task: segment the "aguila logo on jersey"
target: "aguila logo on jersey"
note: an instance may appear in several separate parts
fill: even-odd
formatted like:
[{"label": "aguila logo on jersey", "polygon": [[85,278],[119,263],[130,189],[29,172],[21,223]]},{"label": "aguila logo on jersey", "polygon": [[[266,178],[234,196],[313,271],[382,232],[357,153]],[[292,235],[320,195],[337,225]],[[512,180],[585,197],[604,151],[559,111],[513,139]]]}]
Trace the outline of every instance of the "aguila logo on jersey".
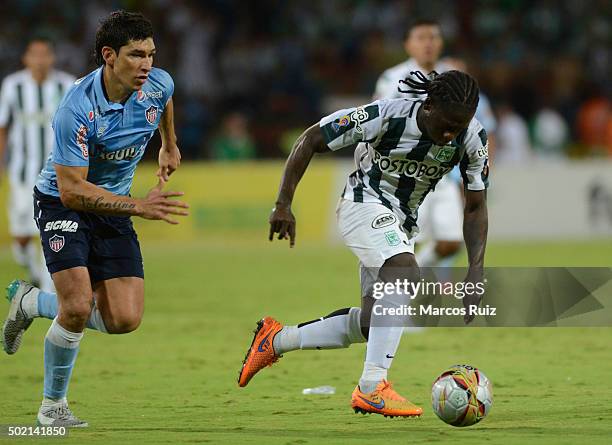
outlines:
[{"label": "aguila logo on jersey", "polygon": [[46,223],[44,230],[45,232],[52,231],[56,231],[71,232],[73,233],[77,231],[78,227],[78,222],[69,220],[58,220],[56,221],[51,221]]},{"label": "aguila logo on jersey", "polygon": [[385,213],[380,215],[379,215],[373,220],[372,224],[372,228],[377,229],[383,228],[393,224],[396,222],[396,216],[392,213]]},{"label": "aguila logo on jersey", "polygon": [[374,151],[373,162],[375,164],[384,172],[389,173],[402,174],[411,177],[417,178],[426,177],[430,179],[439,179],[447,173],[452,170],[453,166],[433,165],[418,161],[407,159],[394,159],[381,155],[378,151]]},{"label": "aguila logo on jersey", "polygon": [[65,239],[64,236],[59,235],[55,235],[49,239],[49,245],[50,249],[56,253],[60,251],[64,247],[65,243]]},{"label": "aguila logo on jersey", "polygon": [[154,106],[150,106],[145,112],[145,116],[148,123],[152,125],[156,123],[158,112],[158,107]]},{"label": "aguila logo on jersey", "polygon": [[98,155],[98,159],[109,161],[116,160],[114,161],[129,160],[136,158],[140,153],[138,146],[131,146],[122,149],[111,152],[102,152]]}]

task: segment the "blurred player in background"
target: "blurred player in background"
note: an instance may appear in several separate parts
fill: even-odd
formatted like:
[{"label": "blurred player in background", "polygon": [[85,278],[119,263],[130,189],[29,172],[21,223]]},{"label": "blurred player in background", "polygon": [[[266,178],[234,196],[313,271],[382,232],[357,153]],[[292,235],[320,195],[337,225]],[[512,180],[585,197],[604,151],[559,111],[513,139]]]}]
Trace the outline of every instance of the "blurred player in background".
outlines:
[{"label": "blurred player in background", "polygon": [[[352,406],[356,411],[395,416],[420,416],[423,410],[395,393],[387,379],[387,372],[396,353],[404,327],[398,319],[384,325],[372,324],[372,309],[377,301],[372,292],[374,281],[393,283],[396,279],[419,280],[418,266],[414,256],[414,238],[418,230],[416,217],[420,204],[441,178],[459,164],[467,191],[463,225],[470,267],[466,280],[473,282],[482,280],[487,228],[485,192],[488,181],[486,133],[479,122],[473,118],[478,102],[478,85],[472,77],[459,71],[449,71],[432,78],[419,74],[417,80],[407,79],[408,92],[427,96],[425,100],[380,100],[365,106],[337,111],[307,130],[298,138],[287,161],[276,204],[270,219],[270,241],[278,233],[278,239],[289,239],[294,246],[296,223],[291,208],[295,190],[314,154],[355,146],[357,169],[349,177],[337,210],[339,228],[346,244],[360,260],[362,306],[340,309],[324,317],[294,326],[284,326],[269,316],[260,321],[239,376],[239,386],[245,386],[258,371],[278,360],[283,353],[299,349],[328,349],[346,347],[353,343],[367,342],[366,357],[361,378],[352,395]],[[383,298],[392,310],[400,307],[401,295],[390,294]],[[464,305],[476,303],[463,298]],[[468,324],[473,317],[465,317]]]},{"label": "blurred player in background", "polygon": [[[11,355],[19,348],[23,334],[36,316],[54,320],[45,337],[44,368],[44,396],[37,418],[39,425],[52,426],[85,427],[87,423],[75,417],[69,408],[66,396],[69,382],[85,327],[112,334],[129,333],[140,325],[144,306],[144,271],[140,247],[130,217],[135,216],[177,224],[172,215],[186,215],[186,204],[170,198],[183,194],[179,192],[163,192],[161,188],[181,162],[174,129],[172,96],[175,86],[168,72],[152,67],[155,50],[151,23],[140,14],[119,11],[112,14],[101,23],[96,35],[96,61],[100,67],[76,82],[63,99],[53,120],[55,144],[51,155],[39,176],[34,189],[36,217],[47,265],[52,276],[58,295],[42,291],[23,281],[15,281],[8,286],[9,312],[3,328],[2,337],[4,350]],[[159,153],[158,183],[145,198],[137,199],[129,195],[135,169],[157,127],[163,143]]]},{"label": "blurred player in background", "polygon": [[32,200],[32,192],[36,179],[51,151],[53,144],[53,134],[51,126],[51,119],[62,97],[75,81],[74,76],[53,68],[55,59],[52,41],[42,37],[34,37],[28,41],[22,58],[24,69],[9,75],[3,80],[0,92],[0,180],[3,175],[5,152],[8,152],[8,174],[10,189],[8,212],[9,230],[13,240],[13,254],[17,263],[29,270],[29,279],[46,291],[53,291],[53,284],[37,246],[39,233],[34,220]]},{"label": "blurred player in background", "polygon": [[[451,174],[441,179],[433,192],[429,194],[419,209],[418,222],[422,229],[416,240],[417,245],[421,244],[416,254],[419,265],[423,267],[451,267],[463,243],[462,224],[463,199],[460,188],[460,174],[456,168]],[[373,99],[411,97],[398,91],[399,80],[415,77],[409,73],[419,71],[427,74],[433,71],[440,73],[453,69],[468,72],[465,62],[458,58],[439,60],[444,46],[440,24],[432,20],[418,20],[408,29],[404,43],[404,48],[410,59],[385,71],[378,79]],[[476,117],[486,130],[490,147],[493,143],[492,137],[496,124],[495,119],[488,100],[481,92]],[[417,96],[412,95],[416,100]]]}]

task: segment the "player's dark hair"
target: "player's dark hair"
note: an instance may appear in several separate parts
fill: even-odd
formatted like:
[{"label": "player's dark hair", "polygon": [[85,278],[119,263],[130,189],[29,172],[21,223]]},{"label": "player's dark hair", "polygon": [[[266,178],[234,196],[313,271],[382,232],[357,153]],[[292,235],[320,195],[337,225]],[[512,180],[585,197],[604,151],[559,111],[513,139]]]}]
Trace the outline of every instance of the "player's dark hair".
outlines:
[{"label": "player's dark hair", "polygon": [[33,34],[29,35],[22,49],[22,54],[29,48],[32,43],[37,42],[41,42],[46,44],[51,50],[55,50],[55,44],[53,40],[48,36],[44,34]]},{"label": "player's dark hair", "polygon": [[479,87],[477,82],[473,77],[466,73],[456,70],[452,70],[439,74],[434,71],[430,73],[431,79],[419,71],[410,72],[418,79],[407,78],[399,81],[411,88],[408,90],[404,90],[398,87],[398,91],[404,93],[408,93],[420,95],[426,95],[431,101],[434,106],[443,105],[453,105],[471,112],[475,111],[478,105],[479,99]]},{"label": "player's dark hair", "polygon": [[151,22],[140,13],[136,13],[120,10],[111,13],[108,17],[101,21],[96,33],[95,52],[94,54],[96,65],[104,65],[104,60],[102,56],[102,47],[107,46],[113,48],[118,55],[121,47],[127,45],[130,40],[141,41],[153,36],[153,28]]},{"label": "player's dark hair", "polygon": [[405,35],[405,39],[409,38],[411,33],[415,28],[423,26],[435,26],[441,29],[441,26],[439,22],[433,19],[427,18],[419,18],[412,21],[407,28]]}]

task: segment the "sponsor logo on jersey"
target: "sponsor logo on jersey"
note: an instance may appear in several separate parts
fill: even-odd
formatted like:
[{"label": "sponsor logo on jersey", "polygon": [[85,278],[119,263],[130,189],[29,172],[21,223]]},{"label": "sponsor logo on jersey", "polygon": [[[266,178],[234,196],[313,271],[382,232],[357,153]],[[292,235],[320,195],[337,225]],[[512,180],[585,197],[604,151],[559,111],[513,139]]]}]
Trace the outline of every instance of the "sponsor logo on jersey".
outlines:
[{"label": "sponsor logo on jersey", "polygon": [[488,157],[488,145],[489,147],[488,141],[485,146],[477,150],[477,156],[480,158],[484,158]]},{"label": "sponsor logo on jersey", "polygon": [[450,146],[445,146],[439,147],[439,148],[435,157],[436,160],[442,162],[450,162],[452,159],[454,155],[455,151],[455,147]]},{"label": "sponsor logo on jersey", "polygon": [[49,246],[51,250],[57,253],[58,252],[63,248],[65,244],[65,240],[64,236],[59,235],[55,235],[49,239]]},{"label": "sponsor logo on jersey", "polygon": [[95,117],[95,114],[93,110],[92,110],[88,112],[88,120],[91,122],[93,122]]},{"label": "sponsor logo on jersey", "polygon": [[373,162],[383,171],[387,173],[393,173],[402,174],[411,177],[417,178],[426,177],[432,179],[440,178],[453,169],[453,166],[433,165],[418,161],[407,159],[394,159],[381,155],[378,151],[374,151]]},{"label": "sponsor logo on jersey", "polygon": [[56,221],[51,221],[46,223],[44,230],[45,232],[52,231],[56,231],[71,232],[73,233],[77,231],[78,227],[78,222],[69,220],[58,220]]},{"label": "sponsor logo on jersey", "polygon": [[357,107],[355,111],[351,113],[350,117],[355,123],[355,131],[359,133],[363,133],[364,131],[360,124],[367,121],[369,118],[369,114],[364,107]]},{"label": "sponsor logo on jersey", "polygon": [[147,91],[139,90],[137,94],[137,99],[140,103],[141,102],[148,98],[152,98],[157,99],[162,98],[162,92],[160,91]]},{"label": "sponsor logo on jersey", "polygon": [[376,229],[380,229],[381,228],[386,227],[395,223],[397,219],[395,215],[392,213],[385,213],[380,215],[379,215],[373,220],[372,224],[372,228]]},{"label": "sponsor logo on jersey", "polygon": [[78,129],[77,131],[76,140],[77,146],[79,146],[80,147],[83,158],[86,159],[89,157],[88,147],[86,141],[87,131],[87,127],[86,129],[85,125],[81,125]]},{"label": "sponsor logo on jersey", "polygon": [[148,123],[154,125],[156,122],[158,111],[158,107],[154,106],[150,106],[145,112],[145,116]]},{"label": "sponsor logo on jersey", "polygon": [[113,161],[130,160],[136,158],[140,154],[140,150],[138,146],[132,146],[111,152],[102,152],[98,155],[98,159],[108,161]]},{"label": "sponsor logo on jersey", "polygon": [[107,126],[102,126],[97,129],[97,135],[98,137],[103,135],[107,128]]},{"label": "sponsor logo on jersey", "polygon": [[345,115],[341,117],[336,121],[332,122],[331,126],[334,131],[337,132],[343,127],[349,126],[350,122],[350,116],[346,115]]}]

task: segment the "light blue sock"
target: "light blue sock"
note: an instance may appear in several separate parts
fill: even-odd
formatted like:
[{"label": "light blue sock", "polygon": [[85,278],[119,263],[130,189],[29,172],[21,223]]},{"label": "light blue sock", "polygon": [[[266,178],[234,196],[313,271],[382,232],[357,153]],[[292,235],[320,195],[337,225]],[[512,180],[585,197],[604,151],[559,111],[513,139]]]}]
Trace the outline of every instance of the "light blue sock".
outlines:
[{"label": "light blue sock", "polygon": [[44,363],[45,372],[44,381],[44,392],[43,394],[45,398],[57,400],[65,397],[67,392],[70,379],[79,348],[83,333],[76,333],[65,330],[54,318],[45,338]]},{"label": "light blue sock", "polygon": [[[38,292],[37,300],[38,316],[50,319],[54,319],[58,313],[58,303],[56,294],[42,291]],[[95,303],[94,305],[91,314],[86,324],[87,328],[93,329],[104,333],[108,333],[100,312]]]},{"label": "light blue sock", "polygon": [[58,306],[57,295],[49,292],[45,292],[41,290],[38,295],[37,303],[38,307],[38,312],[39,316],[44,318],[53,319],[57,316],[58,312]]}]

